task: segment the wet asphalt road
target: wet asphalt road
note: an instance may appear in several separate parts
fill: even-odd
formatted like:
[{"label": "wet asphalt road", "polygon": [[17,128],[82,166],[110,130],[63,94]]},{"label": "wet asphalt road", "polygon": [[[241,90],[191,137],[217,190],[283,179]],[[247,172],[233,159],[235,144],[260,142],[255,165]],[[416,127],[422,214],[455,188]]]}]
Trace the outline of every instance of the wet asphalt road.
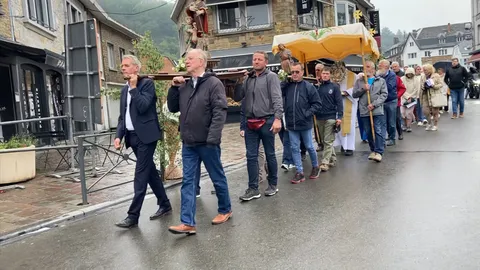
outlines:
[{"label": "wet asphalt road", "polygon": [[209,224],[216,213],[216,196],[209,194],[213,187],[209,181],[202,181],[202,197],[198,199],[197,216],[197,235],[188,237],[169,234],[167,227],[179,223],[179,187],[168,192],[174,207],[174,214],[161,220],[149,221],[148,216],[156,210],[155,199],[150,199],[145,202],[139,227],[129,231],[116,228],[113,224],[124,217],[129,204],[124,204],[73,223],[0,247],[0,270],[25,269],[480,269],[480,141],[480,101],[468,101],[467,118],[454,120],[442,116],[438,132],[428,132],[416,127],[412,134],[406,134],[406,139],[387,151],[382,163],[376,164],[367,160],[366,145],[361,145],[353,157],[340,157],[339,166],[327,173],[322,173],[320,179],[297,185],[289,184],[291,174],[279,173],[279,192],[276,196],[239,204],[238,197],[245,189],[247,181],[245,168],[228,175],[234,215],[228,223],[216,227]]}]

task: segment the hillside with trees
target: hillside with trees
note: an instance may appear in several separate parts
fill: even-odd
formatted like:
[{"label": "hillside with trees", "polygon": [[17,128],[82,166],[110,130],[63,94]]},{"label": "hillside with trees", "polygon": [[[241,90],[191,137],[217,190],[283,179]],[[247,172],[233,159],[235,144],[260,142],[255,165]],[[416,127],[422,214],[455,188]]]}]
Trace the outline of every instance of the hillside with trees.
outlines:
[{"label": "hillside with trees", "polygon": [[386,51],[387,50],[394,45],[394,38],[397,37],[401,43],[403,41],[407,38],[408,33],[404,31],[398,30],[397,33],[393,33],[388,27],[384,27],[381,31],[381,43],[382,51]]},{"label": "hillside with trees", "polygon": [[146,31],[150,31],[152,38],[157,45],[161,53],[174,59],[179,58],[178,33],[177,27],[170,18],[170,15],[175,1],[147,0],[134,1],[128,0],[98,0],[100,4],[109,16],[127,27],[138,33],[143,35]]}]

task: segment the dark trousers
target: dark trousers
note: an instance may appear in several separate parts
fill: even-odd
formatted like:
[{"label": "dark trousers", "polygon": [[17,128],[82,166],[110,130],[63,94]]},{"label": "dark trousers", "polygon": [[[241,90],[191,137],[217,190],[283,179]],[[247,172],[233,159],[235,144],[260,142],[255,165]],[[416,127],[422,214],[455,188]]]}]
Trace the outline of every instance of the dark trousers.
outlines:
[{"label": "dark trousers", "polygon": [[[388,139],[392,141],[395,141],[396,133],[396,123],[397,119],[396,115],[397,109],[397,100],[395,100],[384,103],[384,113],[386,120],[386,133],[389,133],[388,134]],[[386,134],[385,133],[384,137],[387,138]]]},{"label": "dark trousers", "polygon": [[402,121],[400,107],[397,106],[396,115],[396,127],[398,135],[401,136],[403,134],[402,125]]},{"label": "dark trousers", "polygon": [[267,163],[268,171],[269,172],[267,177],[269,185],[277,186],[278,168],[275,152],[275,134],[270,129],[274,121],[274,117],[270,117],[260,129],[256,130],[252,130],[247,127],[245,131],[246,154],[247,158],[247,167],[249,179],[249,188],[258,190],[259,175],[258,158],[259,147],[260,141],[262,141],[264,148]]},{"label": "dark trousers", "polygon": [[357,119],[359,126],[359,130],[362,141],[367,141],[368,139],[367,132],[366,132],[363,124],[361,118],[360,114],[360,110],[357,110]]},{"label": "dark trousers", "polygon": [[370,151],[383,155],[384,151],[385,139],[386,130],[385,117],[384,115],[373,116],[375,139],[374,140],[371,127],[370,116],[365,117],[361,117],[362,124],[367,134]]},{"label": "dark trousers", "polygon": [[213,183],[218,201],[218,213],[225,214],[229,213],[231,210],[231,204],[227,181],[221,161],[221,150],[219,145],[211,145],[189,146],[184,145],[182,149],[183,174],[183,178],[181,190],[181,210],[180,217],[183,224],[191,226],[195,226],[196,202],[196,192],[198,187],[199,173],[199,168],[202,161]]},{"label": "dark trousers", "polygon": [[157,204],[161,207],[170,207],[170,202],[167,196],[161,179],[155,167],[153,156],[156,148],[157,142],[154,142],[150,144],[143,144],[135,132],[128,131],[126,137],[137,159],[135,170],[134,185],[134,197],[128,212],[128,217],[135,220],[139,219],[141,209],[143,204],[147,189],[148,184],[157,198]]}]

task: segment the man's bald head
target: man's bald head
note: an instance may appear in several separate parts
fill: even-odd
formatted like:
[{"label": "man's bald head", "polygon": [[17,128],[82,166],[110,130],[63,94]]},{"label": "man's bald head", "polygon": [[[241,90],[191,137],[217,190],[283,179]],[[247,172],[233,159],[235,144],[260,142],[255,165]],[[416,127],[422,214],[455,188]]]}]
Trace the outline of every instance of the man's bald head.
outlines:
[{"label": "man's bald head", "polygon": [[321,75],[324,68],[324,65],[319,63],[319,65],[318,63],[315,67],[315,74],[317,79],[321,78]]}]

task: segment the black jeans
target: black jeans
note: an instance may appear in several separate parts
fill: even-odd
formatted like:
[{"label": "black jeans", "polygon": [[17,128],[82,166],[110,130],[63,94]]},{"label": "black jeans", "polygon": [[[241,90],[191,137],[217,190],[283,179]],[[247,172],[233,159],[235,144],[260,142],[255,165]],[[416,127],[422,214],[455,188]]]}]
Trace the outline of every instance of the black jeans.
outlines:
[{"label": "black jeans", "polygon": [[252,130],[247,127],[245,131],[246,154],[247,158],[247,167],[249,179],[248,187],[252,189],[258,190],[259,175],[258,160],[259,145],[261,140],[262,141],[264,148],[268,170],[268,174],[267,178],[269,185],[277,186],[278,176],[278,166],[275,151],[275,134],[269,129],[273,126],[274,117],[270,117],[260,129],[256,130]]},{"label": "black jeans", "polygon": [[137,159],[135,170],[134,185],[134,197],[128,212],[128,217],[138,221],[147,189],[148,184],[157,198],[157,204],[161,207],[170,207],[170,202],[167,196],[161,179],[155,167],[153,156],[156,148],[157,142],[154,142],[150,144],[143,144],[135,132],[128,131],[125,139],[128,141]]},{"label": "black jeans", "polygon": [[401,136],[403,134],[402,125],[402,121],[400,107],[397,106],[396,119],[396,127],[398,135]]}]

